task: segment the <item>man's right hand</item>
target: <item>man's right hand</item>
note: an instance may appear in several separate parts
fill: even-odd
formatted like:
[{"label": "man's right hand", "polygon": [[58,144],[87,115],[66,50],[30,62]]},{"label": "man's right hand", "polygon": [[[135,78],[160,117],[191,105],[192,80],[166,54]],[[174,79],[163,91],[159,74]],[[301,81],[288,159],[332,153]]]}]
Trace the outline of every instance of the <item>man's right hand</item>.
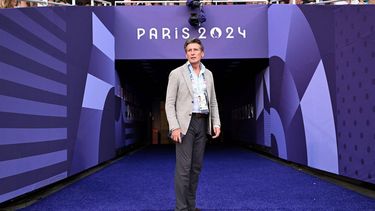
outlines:
[{"label": "man's right hand", "polygon": [[176,143],[180,143],[182,142],[181,138],[182,138],[180,134],[181,134],[181,129],[179,128],[172,131],[172,137],[171,137],[174,142]]}]

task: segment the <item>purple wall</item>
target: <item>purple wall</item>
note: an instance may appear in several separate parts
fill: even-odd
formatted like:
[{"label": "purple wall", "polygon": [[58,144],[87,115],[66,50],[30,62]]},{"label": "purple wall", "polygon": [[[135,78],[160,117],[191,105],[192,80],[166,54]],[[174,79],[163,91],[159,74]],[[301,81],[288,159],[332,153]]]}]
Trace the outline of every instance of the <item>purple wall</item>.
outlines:
[{"label": "purple wall", "polygon": [[375,134],[374,130],[375,110],[375,96],[373,91],[375,87],[375,73],[374,69],[375,63],[375,15],[373,7],[343,7],[335,11],[334,49],[335,65],[332,71],[336,73],[335,79],[336,83],[334,88],[336,92],[336,125],[338,145],[339,174],[354,178],[371,183],[375,183]]},{"label": "purple wall", "polygon": [[63,179],[114,157],[116,152],[115,141],[115,112],[114,87],[118,84],[115,80],[114,59],[114,37],[110,27],[114,16],[99,9],[93,13],[91,8],[60,8],[35,8],[0,10],[0,17],[1,23],[0,30],[0,120],[0,202],[7,200]]},{"label": "purple wall", "polygon": [[[375,35],[374,28],[374,8],[353,6],[343,7],[328,7],[292,6],[284,7],[280,5],[273,5],[268,9],[269,30],[270,83],[262,79],[258,86],[258,113],[258,128],[270,128],[270,132],[265,137],[263,145],[270,147],[273,153],[282,158],[318,169],[372,183],[374,183],[374,135],[371,123],[375,116],[374,99],[372,91],[374,84],[374,73],[370,68],[375,65],[375,55],[373,39]],[[270,118],[270,125],[264,122],[265,118]],[[266,73],[260,77],[268,78]]]},{"label": "purple wall", "polygon": [[[68,177],[114,157],[117,150],[137,141],[133,132],[137,124],[128,110],[126,91],[121,87],[114,65],[115,59],[180,59],[184,57],[181,47],[186,37],[199,36],[199,32],[203,33],[207,58],[270,58],[270,68],[265,69],[254,81],[256,88],[256,107],[255,112],[257,135],[243,134],[240,138],[269,147],[273,153],[281,158],[322,170],[368,182],[375,183],[374,131],[371,127],[375,112],[375,98],[371,91],[374,87],[375,72],[370,70],[375,64],[374,23],[375,13],[373,7],[333,7],[282,5],[240,5],[236,6],[206,6],[207,22],[199,29],[193,29],[187,21],[189,15],[187,7],[87,7],[29,8],[0,10],[0,127],[0,203]],[[238,114],[249,113],[249,107],[239,107]],[[244,132],[247,126],[254,127],[253,123],[247,120],[246,125],[241,125],[240,130]]]},{"label": "purple wall", "polygon": [[[270,81],[269,85],[270,99],[270,132],[273,136],[271,142],[277,146],[279,156],[285,159],[334,173],[338,173],[337,148],[334,117],[330,91],[332,89],[327,82],[331,80],[326,73],[332,70],[330,58],[323,57],[332,52],[333,48],[322,49],[319,42],[319,36],[325,36],[325,41],[333,43],[333,35],[328,27],[332,24],[321,25],[314,30],[314,25],[310,22],[322,20],[328,23],[332,22],[333,13],[325,8],[315,8],[316,15],[309,17],[310,7],[299,7],[292,5],[286,8],[276,5],[269,8],[269,33]],[[303,8],[307,10],[305,15]]]},{"label": "purple wall", "polygon": [[71,120],[70,85],[73,81],[69,79],[70,69],[68,57],[69,50],[67,17],[65,10],[41,9],[12,9],[0,11],[0,56],[0,167],[0,202],[4,201],[65,178],[69,175],[70,158],[71,124]]}]

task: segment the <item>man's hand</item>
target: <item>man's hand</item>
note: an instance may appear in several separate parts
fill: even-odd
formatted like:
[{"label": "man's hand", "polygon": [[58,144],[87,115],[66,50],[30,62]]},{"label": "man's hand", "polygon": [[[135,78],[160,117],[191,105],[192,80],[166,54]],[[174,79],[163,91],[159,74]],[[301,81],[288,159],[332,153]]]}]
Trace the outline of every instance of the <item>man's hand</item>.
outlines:
[{"label": "man's hand", "polygon": [[179,128],[174,130],[173,129],[171,137],[174,142],[176,143],[180,143],[182,142],[181,138],[183,138],[179,135],[181,134],[181,129]]},{"label": "man's hand", "polygon": [[221,130],[219,127],[214,127],[214,134],[216,135],[212,136],[213,139],[217,138],[220,134]]}]

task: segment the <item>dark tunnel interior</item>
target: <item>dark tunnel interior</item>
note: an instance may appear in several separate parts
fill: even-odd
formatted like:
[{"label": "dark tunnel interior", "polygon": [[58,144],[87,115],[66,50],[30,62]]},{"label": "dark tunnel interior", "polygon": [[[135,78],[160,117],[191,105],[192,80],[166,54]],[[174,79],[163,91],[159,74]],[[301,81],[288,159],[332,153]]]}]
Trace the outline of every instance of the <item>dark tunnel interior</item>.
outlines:
[{"label": "dark tunnel interior", "polygon": [[[202,61],[206,68],[212,71],[214,76],[216,93],[219,106],[222,132],[219,142],[246,141],[256,138],[256,122],[254,116],[248,118],[249,108],[256,106],[256,81],[259,74],[269,66],[269,59],[206,59]],[[138,119],[142,139],[154,144],[166,144],[171,142],[167,139],[168,127],[164,109],[164,103],[168,81],[168,76],[170,71],[184,64],[187,60],[118,60],[116,63],[116,70],[120,79],[121,85],[124,89],[125,103],[129,105],[137,111],[143,114],[142,118]]]}]

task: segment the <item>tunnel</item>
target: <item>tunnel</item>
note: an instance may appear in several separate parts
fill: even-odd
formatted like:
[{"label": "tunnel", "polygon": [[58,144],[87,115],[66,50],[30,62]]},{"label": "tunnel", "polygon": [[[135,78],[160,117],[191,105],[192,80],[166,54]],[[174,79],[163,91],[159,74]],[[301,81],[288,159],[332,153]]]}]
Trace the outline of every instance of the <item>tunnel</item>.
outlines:
[{"label": "tunnel", "polygon": [[[125,134],[125,137],[130,137],[130,142],[135,142],[140,141],[145,143],[160,144],[164,144],[173,143],[167,138],[168,130],[168,125],[164,108],[164,104],[169,72],[185,63],[187,60],[176,59],[172,60],[116,60],[115,67],[118,75],[120,79],[121,85],[124,89],[123,94],[125,103],[124,116],[132,122],[130,134]],[[216,142],[223,142],[227,143],[256,141],[256,120],[255,116],[256,102],[256,83],[260,73],[269,67],[269,59],[207,59],[203,61],[204,66],[213,72],[215,83],[215,87],[219,108],[222,130],[222,134]]]}]

